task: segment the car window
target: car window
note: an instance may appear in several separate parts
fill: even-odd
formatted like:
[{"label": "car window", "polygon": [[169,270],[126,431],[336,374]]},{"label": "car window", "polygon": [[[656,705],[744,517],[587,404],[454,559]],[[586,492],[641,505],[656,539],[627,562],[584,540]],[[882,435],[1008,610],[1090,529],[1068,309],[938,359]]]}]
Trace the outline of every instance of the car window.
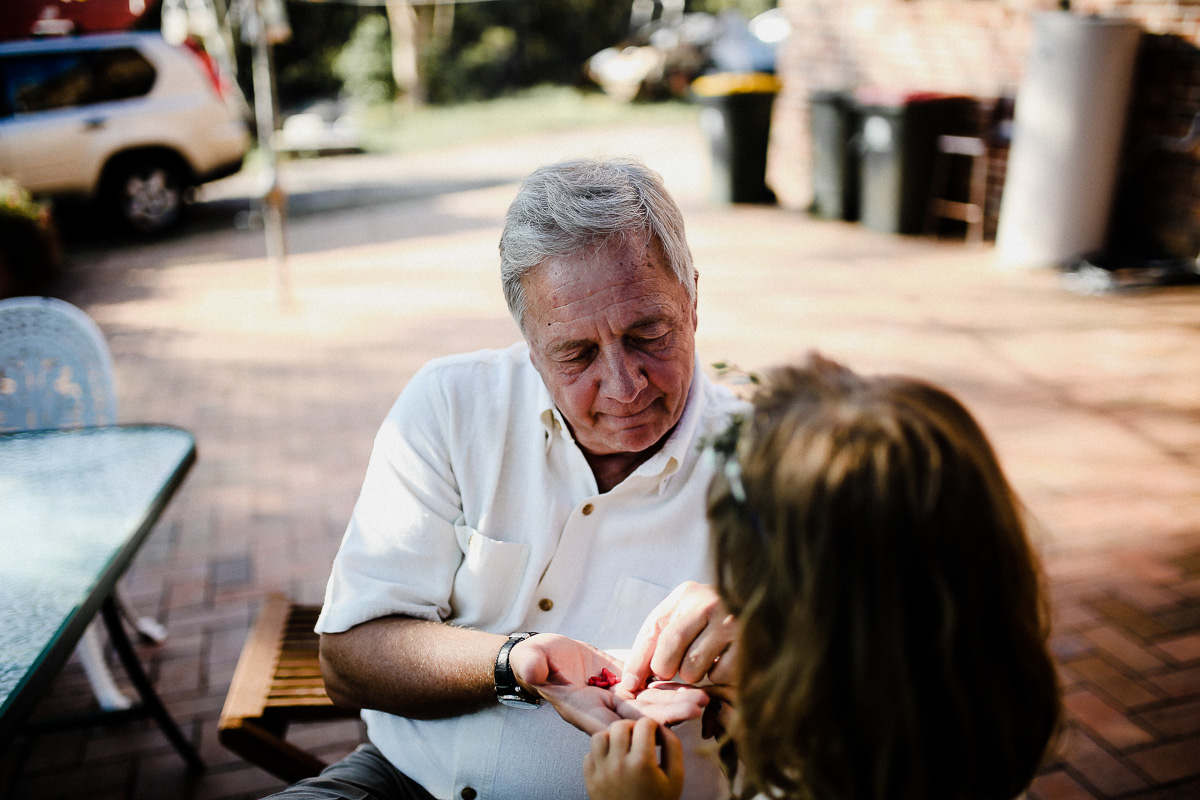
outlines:
[{"label": "car window", "polygon": [[78,106],[142,96],[149,92],[155,80],[155,68],[134,48],[115,48],[107,50],[28,55],[5,58],[0,63],[0,69],[3,73],[3,106],[7,113],[23,113]]}]

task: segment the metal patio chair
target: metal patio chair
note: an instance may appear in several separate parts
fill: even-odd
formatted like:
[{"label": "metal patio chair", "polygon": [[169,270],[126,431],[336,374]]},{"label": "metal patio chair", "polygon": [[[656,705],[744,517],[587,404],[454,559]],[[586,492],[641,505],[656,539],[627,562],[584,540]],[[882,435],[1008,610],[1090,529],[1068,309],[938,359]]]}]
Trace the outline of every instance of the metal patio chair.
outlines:
[{"label": "metal patio chair", "polygon": [[[18,297],[0,300],[0,432],[115,424],[117,408],[111,354],[100,329],[84,311],[66,302],[46,297]],[[99,705],[106,710],[131,708],[132,700],[119,689],[105,659],[97,620],[89,626],[76,650]],[[118,590],[116,599],[123,615],[145,641],[160,643],[166,639],[166,628],[150,617],[135,618]]]}]

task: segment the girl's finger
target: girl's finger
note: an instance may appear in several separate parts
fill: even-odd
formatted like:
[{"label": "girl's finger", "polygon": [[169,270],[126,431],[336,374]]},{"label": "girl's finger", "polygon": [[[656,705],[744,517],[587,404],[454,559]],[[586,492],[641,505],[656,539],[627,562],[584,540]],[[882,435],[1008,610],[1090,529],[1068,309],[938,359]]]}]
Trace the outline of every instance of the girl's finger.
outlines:
[{"label": "girl's finger", "polygon": [[620,720],[611,724],[608,730],[609,736],[609,753],[614,752],[618,754],[624,754],[629,752],[634,722],[630,720]]},{"label": "girl's finger", "polygon": [[636,754],[642,754],[646,753],[653,754],[656,743],[657,734],[660,727],[654,720],[648,717],[643,717],[635,722],[632,730],[630,752]]},{"label": "girl's finger", "polygon": [[666,773],[671,783],[676,786],[682,786],[684,775],[683,750],[681,741],[676,734],[664,726],[659,726],[659,741],[661,745],[661,766]]},{"label": "girl's finger", "polygon": [[604,730],[591,735],[591,755],[598,759],[602,759],[606,757],[610,749],[609,730]]}]

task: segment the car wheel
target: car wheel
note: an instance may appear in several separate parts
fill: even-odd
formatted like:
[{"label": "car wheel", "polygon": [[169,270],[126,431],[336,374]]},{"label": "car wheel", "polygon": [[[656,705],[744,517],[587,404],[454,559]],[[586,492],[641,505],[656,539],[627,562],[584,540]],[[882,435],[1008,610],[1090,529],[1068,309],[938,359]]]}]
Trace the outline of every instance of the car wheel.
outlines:
[{"label": "car wheel", "polygon": [[185,182],[181,169],[169,160],[162,158],[149,158],[137,161],[129,161],[114,167],[108,186],[107,199],[120,221],[135,231],[146,234],[162,232],[172,227],[181,219],[184,203]]}]

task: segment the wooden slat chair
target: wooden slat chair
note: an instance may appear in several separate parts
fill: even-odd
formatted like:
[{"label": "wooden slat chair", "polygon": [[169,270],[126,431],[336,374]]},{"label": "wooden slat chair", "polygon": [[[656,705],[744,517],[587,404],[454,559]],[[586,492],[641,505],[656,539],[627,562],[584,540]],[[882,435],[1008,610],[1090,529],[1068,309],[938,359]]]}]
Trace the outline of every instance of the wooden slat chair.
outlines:
[{"label": "wooden slat chair", "polygon": [[219,739],[223,745],[249,762],[290,783],[318,774],[328,764],[316,756],[286,741],[285,737],[289,724],[356,717],[358,713],[334,706],[326,693],[318,662],[318,635],[312,630],[321,606],[295,604],[283,594],[273,593],[267,596],[240,655],[219,721]]}]

